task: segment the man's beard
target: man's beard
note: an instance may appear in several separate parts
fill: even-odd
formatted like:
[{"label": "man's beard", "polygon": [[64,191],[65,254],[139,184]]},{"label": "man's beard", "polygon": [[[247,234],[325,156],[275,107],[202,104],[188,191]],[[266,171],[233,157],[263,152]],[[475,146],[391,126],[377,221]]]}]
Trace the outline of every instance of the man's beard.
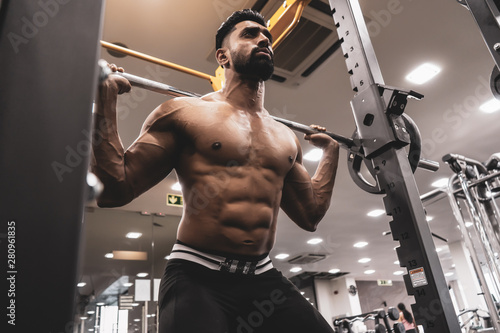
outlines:
[{"label": "man's beard", "polygon": [[274,67],[273,60],[265,56],[256,56],[257,51],[258,50],[254,49],[251,54],[250,59],[244,60],[242,55],[233,54],[232,56],[234,69],[237,73],[247,76],[256,76],[265,81],[269,79],[273,73]]}]

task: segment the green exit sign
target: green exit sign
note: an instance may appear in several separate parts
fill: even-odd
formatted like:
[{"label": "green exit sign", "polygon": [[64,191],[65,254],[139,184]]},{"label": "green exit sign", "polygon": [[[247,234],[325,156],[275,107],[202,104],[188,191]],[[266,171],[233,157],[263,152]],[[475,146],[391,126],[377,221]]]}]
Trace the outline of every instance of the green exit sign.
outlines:
[{"label": "green exit sign", "polygon": [[392,286],[392,280],[384,280],[378,279],[377,282],[379,286]]},{"label": "green exit sign", "polygon": [[183,199],[182,195],[171,194],[167,194],[167,198],[166,203],[168,206],[173,206],[182,207],[183,205]]}]

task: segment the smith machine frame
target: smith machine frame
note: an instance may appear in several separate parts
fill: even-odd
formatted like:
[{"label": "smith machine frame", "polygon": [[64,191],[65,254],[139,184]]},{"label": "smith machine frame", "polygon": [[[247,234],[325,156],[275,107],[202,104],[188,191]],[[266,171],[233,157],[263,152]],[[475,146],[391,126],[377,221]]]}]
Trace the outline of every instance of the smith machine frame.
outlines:
[{"label": "smith machine frame", "polygon": [[[348,70],[354,95],[351,105],[357,129],[351,139],[327,132],[348,150],[349,171],[355,183],[368,193],[385,194],[383,200],[387,215],[392,217],[390,225],[393,238],[400,243],[397,253],[401,267],[406,267],[408,272],[404,277],[407,292],[416,298],[412,308],[417,324],[423,326],[427,333],[455,333],[461,331],[445,279],[426,219],[425,213],[413,175],[417,166],[433,170],[438,170],[433,162],[420,159],[419,135],[417,127],[404,112],[408,97],[419,99],[424,96],[412,91],[386,86],[373,48],[358,0],[329,0],[330,5]],[[500,14],[493,0],[456,0],[470,10],[479,26],[485,41],[497,65],[500,64],[500,44],[496,42],[500,32],[497,18]],[[297,24],[303,10],[310,0],[292,0],[285,3],[270,19],[268,26],[276,42],[280,42]],[[100,42],[104,47],[207,79],[211,82],[215,91],[222,86],[223,76],[220,67],[214,76],[200,73],[145,55],[105,42]],[[128,74],[123,74],[136,86],[175,96],[198,96],[192,93],[180,91],[172,87]],[[315,132],[309,126],[274,117],[278,121],[296,130],[306,133]],[[375,185],[363,178],[360,171],[363,163],[375,180]],[[492,76],[492,88],[494,95],[496,90],[496,79],[500,74],[495,66]],[[409,155],[404,148],[409,145]]]},{"label": "smith machine frame", "polygon": [[[393,220],[389,223],[394,240],[399,241],[400,245],[397,250],[400,265],[407,268],[408,272],[404,277],[408,294],[414,296],[415,302],[412,307],[417,324],[422,325],[426,332],[437,333],[447,332],[452,333],[460,332],[460,328],[445,279],[426,219],[424,210],[405,148],[412,141],[403,114],[408,97],[424,97],[411,91],[407,91],[385,86],[383,79],[359,4],[358,0],[329,0],[337,30],[345,58],[348,71],[351,75],[351,86],[356,93],[351,103],[356,125],[356,131],[353,137],[356,143],[349,154],[348,161],[352,166],[350,170],[354,180],[362,189],[371,193],[383,193],[386,212]],[[376,180],[376,184],[372,185],[365,181],[357,170],[361,160],[365,162],[372,175]]]}]

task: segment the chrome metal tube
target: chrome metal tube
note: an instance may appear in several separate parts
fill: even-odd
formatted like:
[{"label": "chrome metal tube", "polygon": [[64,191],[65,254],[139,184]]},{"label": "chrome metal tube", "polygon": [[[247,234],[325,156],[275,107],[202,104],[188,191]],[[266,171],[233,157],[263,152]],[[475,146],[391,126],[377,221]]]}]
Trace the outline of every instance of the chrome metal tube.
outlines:
[{"label": "chrome metal tube", "polygon": [[158,82],[134,75],[127,73],[118,72],[114,72],[110,75],[118,75],[123,77],[127,79],[130,83],[133,86],[141,88],[159,93],[175,97],[200,97],[202,96],[191,92],[181,90],[163,83]]},{"label": "chrome metal tube", "polygon": [[[491,296],[493,294],[491,291],[483,271],[479,255],[472,238],[465,225],[465,221],[456,197],[453,193],[453,183],[458,179],[466,196],[466,201],[469,201],[470,197],[468,193],[466,184],[463,175],[458,174],[453,176],[449,179],[448,190],[448,198],[453,212],[462,232],[464,242],[469,250],[470,258],[475,269],[476,275],[479,281],[482,292],[491,317],[493,326],[500,332],[500,323],[498,314],[496,310],[496,307]],[[479,241],[481,245],[483,254],[486,255],[483,243]],[[469,210],[473,218],[475,214]],[[468,209],[474,209],[474,205]],[[474,219],[478,219],[477,214]],[[478,221],[476,221],[477,226]]]},{"label": "chrome metal tube", "polygon": [[[166,84],[127,73],[118,72],[114,72],[108,75],[119,75],[127,79],[131,85],[137,87],[163,94],[175,97],[201,97],[201,95],[192,92],[181,90]],[[341,147],[347,150],[354,146],[354,140],[328,131],[320,131],[315,129],[310,126],[271,115],[273,119],[285,125],[293,130],[307,134],[320,133],[324,133],[331,137],[339,143]],[[439,162],[424,159],[420,159],[418,167],[433,171],[439,170]]]}]

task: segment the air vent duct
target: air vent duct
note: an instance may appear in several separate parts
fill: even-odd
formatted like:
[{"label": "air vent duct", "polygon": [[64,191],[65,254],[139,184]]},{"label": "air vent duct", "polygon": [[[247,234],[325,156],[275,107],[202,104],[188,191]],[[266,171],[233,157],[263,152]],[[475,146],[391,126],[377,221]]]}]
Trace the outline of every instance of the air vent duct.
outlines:
[{"label": "air vent duct", "polygon": [[312,263],[317,262],[326,258],[326,254],[303,254],[296,256],[288,261],[288,263],[293,264],[308,264]]}]

